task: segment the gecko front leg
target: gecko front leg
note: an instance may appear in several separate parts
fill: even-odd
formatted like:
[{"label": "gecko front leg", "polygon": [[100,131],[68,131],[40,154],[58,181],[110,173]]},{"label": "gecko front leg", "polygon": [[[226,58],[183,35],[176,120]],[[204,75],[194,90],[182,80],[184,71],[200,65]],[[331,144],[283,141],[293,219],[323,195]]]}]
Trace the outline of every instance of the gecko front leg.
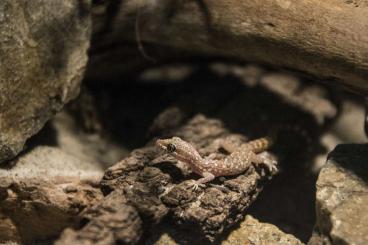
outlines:
[{"label": "gecko front leg", "polygon": [[202,173],[202,175],[203,177],[199,179],[194,181],[193,190],[199,189],[198,188],[199,186],[211,181],[215,178],[215,174],[214,176],[213,174],[208,172],[206,172]]},{"label": "gecko front leg", "polygon": [[200,185],[201,184],[203,184],[211,181],[215,178],[215,174],[214,176],[213,174],[208,172],[204,172],[202,175],[203,177],[197,180],[196,183]]}]

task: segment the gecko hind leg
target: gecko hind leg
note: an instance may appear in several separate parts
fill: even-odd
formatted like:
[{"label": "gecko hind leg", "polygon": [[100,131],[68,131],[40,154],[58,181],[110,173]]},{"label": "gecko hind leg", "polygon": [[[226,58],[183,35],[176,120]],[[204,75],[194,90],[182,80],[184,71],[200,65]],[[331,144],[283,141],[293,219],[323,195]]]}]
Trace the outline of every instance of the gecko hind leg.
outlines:
[{"label": "gecko hind leg", "polygon": [[212,153],[210,154],[204,159],[209,161],[214,160],[218,160],[222,158],[223,156],[223,154],[217,153]]},{"label": "gecko hind leg", "polygon": [[239,148],[240,144],[236,143],[234,139],[232,139],[234,138],[229,136],[229,137],[218,139],[214,141],[214,143],[215,147],[219,149],[221,148],[225,150],[226,152],[230,154],[234,152]]}]

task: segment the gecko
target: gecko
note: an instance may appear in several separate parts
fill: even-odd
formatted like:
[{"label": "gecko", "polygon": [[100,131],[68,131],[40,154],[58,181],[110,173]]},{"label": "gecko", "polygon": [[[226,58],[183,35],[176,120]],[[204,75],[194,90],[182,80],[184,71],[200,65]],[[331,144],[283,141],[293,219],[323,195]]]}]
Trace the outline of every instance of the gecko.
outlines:
[{"label": "gecko", "polygon": [[191,170],[202,177],[195,181],[195,189],[199,186],[211,181],[216,177],[237,175],[244,172],[253,164],[265,164],[271,172],[277,171],[276,167],[277,163],[265,150],[269,149],[273,143],[272,138],[268,137],[260,138],[237,146],[225,139],[216,143],[231,154],[221,160],[214,159],[214,154],[204,158],[198,152],[193,145],[185,141],[178,137],[173,137],[166,139],[158,139],[155,144],[177,160],[183,162],[189,166]]}]

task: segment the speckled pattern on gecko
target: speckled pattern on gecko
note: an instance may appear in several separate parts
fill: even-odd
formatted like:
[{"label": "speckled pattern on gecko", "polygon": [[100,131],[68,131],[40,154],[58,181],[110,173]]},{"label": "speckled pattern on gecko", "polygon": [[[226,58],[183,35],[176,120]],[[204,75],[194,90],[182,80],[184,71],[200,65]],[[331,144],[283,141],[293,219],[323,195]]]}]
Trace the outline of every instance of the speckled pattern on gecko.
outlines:
[{"label": "speckled pattern on gecko", "polygon": [[183,161],[187,165],[196,173],[203,177],[196,181],[196,185],[203,184],[213,180],[216,176],[227,176],[236,175],[245,172],[252,163],[257,164],[263,164],[267,166],[270,171],[276,171],[276,162],[266,151],[272,144],[271,138],[266,137],[257,139],[241,145],[237,146],[226,140],[221,140],[216,143],[231,154],[222,160],[218,160],[214,159],[215,153],[208,156],[209,157],[203,158],[198,152],[194,146],[178,137],[174,137],[167,139],[157,139],[156,144],[179,161]]}]

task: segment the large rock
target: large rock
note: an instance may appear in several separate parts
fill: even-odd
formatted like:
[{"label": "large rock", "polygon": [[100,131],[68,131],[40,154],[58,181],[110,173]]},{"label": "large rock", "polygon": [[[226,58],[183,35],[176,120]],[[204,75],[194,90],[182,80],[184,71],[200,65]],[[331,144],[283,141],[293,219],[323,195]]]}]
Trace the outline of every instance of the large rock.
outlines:
[{"label": "large rock", "polygon": [[[289,245],[302,245],[303,243],[293,236],[289,234],[283,232],[275,226],[271,224],[261,222],[256,219],[250,215],[247,215],[238,228],[230,233],[227,238],[217,244],[226,245],[233,245],[248,244],[257,245],[270,244],[274,245],[278,244]],[[146,244],[163,245],[191,244],[201,244],[200,242],[196,242],[188,241],[191,236],[190,234],[177,232],[173,227],[169,227],[162,233],[153,233],[153,236],[148,240]]]},{"label": "large rock", "polygon": [[244,221],[240,224],[240,228],[232,232],[226,240],[222,242],[222,245],[243,244],[252,244],[257,245],[265,244],[269,244],[298,245],[302,245],[303,243],[293,236],[285,233],[280,230],[274,225],[260,222],[256,219],[249,215],[247,215]]},{"label": "large rock", "polygon": [[[215,186],[208,184],[204,188],[193,189],[193,184],[189,169],[183,164],[162,153],[158,148],[149,144],[147,146],[133,151],[131,155],[107,169],[101,183],[101,187],[105,193],[122,190],[129,203],[136,208],[142,218],[153,225],[159,223],[168,215],[182,230],[190,230],[191,234],[198,239],[213,241],[227,229],[235,224],[244,217],[244,212],[256,198],[263,188],[264,184],[275,175],[278,171],[269,171],[261,166],[251,166],[242,174],[238,176],[232,176],[216,182]],[[221,137],[231,137],[237,143],[245,143],[244,138],[238,135],[230,133],[220,120],[210,119],[202,115],[197,115],[172,134],[192,142],[203,155],[208,155],[212,152],[216,152],[217,146],[213,142]],[[218,154],[219,159],[224,158],[226,154]]]},{"label": "large rock", "polygon": [[[6,221],[9,225],[0,226],[0,241],[21,239],[26,245],[33,241],[44,240],[57,235],[67,226],[73,226],[79,219],[80,212],[92,205],[102,196],[98,188],[98,182],[102,175],[102,170],[94,165],[67,154],[56,147],[42,146],[38,146],[14,160],[12,166],[8,166],[8,169],[0,169],[0,210],[6,217],[2,218],[0,215],[0,220]],[[9,230],[14,234],[10,237]]]},{"label": "large rock", "polygon": [[[90,245],[95,244],[104,245],[119,244],[136,244],[142,235],[142,221],[137,211],[131,206],[127,204],[127,201],[122,194],[123,193],[115,192],[108,196],[100,203],[94,206],[85,212],[84,211],[83,220],[86,226],[82,226],[78,232],[72,229],[66,229],[62,234],[59,240],[54,243],[57,245],[64,245],[73,244]],[[87,223],[86,221],[92,221]]]},{"label": "large rock", "polygon": [[37,0],[33,1],[21,0],[2,0],[0,4],[0,130],[0,162],[14,157],[21,151],[26,140],[41,129],[46,121],[67,102],[78,94],[80,82],[83,75],[87,60],[87,50],[89,46],[90,28],[91,23],[88,12],[89,5],[87,1],[77,1]]},{"label": "large rock", "polygon": [[[269,171],[263,166],[251,166],[244,174],[217,181],[215,187],[209,184],[194,190],[189,168],[164,154],[150,143],[146,146],[135,150],[130,155],[111,167],[107,169],[101,183],[101,188],[107,196],[96,206],[84,212],[89,215],[82,220],[88,221],[75,230],[66,229],[57,244],[92,244],[96,242],[100,244],[115,244],[115,242],[124,242],[124,244],[134,244],[141,238],[142,232],[148,232],[165,219],[174,221],[178,230],[190,230],[191,235],[204,242],[215,239],[226,229],[234,225],[243,217],[243,213],[250,205],[261,191],[265,183],[276,174],[276,171]],[[230,134],[221,121],[208,118],[202,115],[197,115],[180,128],[176,130],[175,134],[195,144],[205,156],[217,149],[216,144],[212,144],[215,139],[220,137],[233,136],[234,142],[239,142],[245,139],[238,135]],[[218,157],[225,157],[226,154],[219,153]]]},{"label": "large rock", "polygon": [[317,226],[320,233],[324,236],[328,236],[333,244],[368,244],[368,189],[367,185],[368,177],[368,145],[358,145],[349,144],[345,145],[338,145],[330,155],[327,163],[320,173],[317,184],[317,200],[316,204],[317,214]]},{"label": "large rock", "polygon": [[12,244],[10,243],[18,244],[18,241],[19,243],[21,239],[17,231],[16,227],[10,218],[6,217],[4,214],[0,213],[0,244]]}]

